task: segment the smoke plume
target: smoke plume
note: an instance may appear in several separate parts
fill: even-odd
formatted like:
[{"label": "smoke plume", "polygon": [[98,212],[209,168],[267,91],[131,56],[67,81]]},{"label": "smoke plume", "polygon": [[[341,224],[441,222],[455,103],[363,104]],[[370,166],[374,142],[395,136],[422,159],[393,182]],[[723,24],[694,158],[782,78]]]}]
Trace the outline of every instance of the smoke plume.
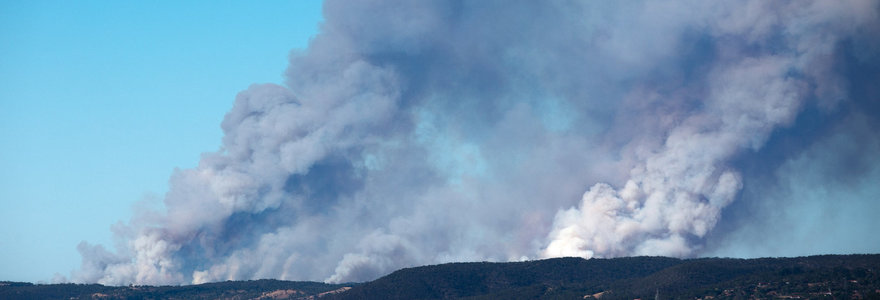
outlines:
[{"label": "smoke plume", "polygon": [[[878,213],[880,192],[870,184],[880,178],[876,130],[880,113],[880,21],[880,3],[871,0],[594,2],[574,1],[327,1],[323,4],[324,22],[306,50],[293,50],[284,85],[259,84],[240,93],[221,124],[224,134],[220,151],[203,154],[197,168],[174,171],[160,209],[139,209],[131,221],[114,225],[115,251],[83,242],[78,247],[83,257],[82,268],[73,274],[73,281],[109,284],[174,284],[261,278],[339,282],[370,280],[401,267],[456,261],[505,261],[559,256],[608,257],[632,255],[779,255],[791,252],[770,249],[779,233],[759,232],[763,238],[753,238],[755,224],[805,227],[798,217],[780,218],[765,211],[800,212],[820,222],[839,194],[853,206]],[[878,251],[879,238],[866,237],[847,243],[825,242],[816,251]],[[827,186],[823,195],[810,194],[808,206],[797,202],[803,187]],[[870,214],[831,218],[856,220],[854,224],[876,224]],[[852,167],[836,167],[844,152]],[[744,242],[760,245],[745,250]]]}]

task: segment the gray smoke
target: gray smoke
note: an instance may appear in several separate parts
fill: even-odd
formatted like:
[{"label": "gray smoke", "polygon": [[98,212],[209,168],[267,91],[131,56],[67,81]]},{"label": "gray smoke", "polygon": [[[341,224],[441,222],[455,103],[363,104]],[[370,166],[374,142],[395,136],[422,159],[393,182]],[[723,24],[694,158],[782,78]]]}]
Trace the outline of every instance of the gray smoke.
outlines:
[{"label": "gray smoke", "polygon": [[[794,170],[772,152],[779,132],[804,127],[839,128],[848,117],[824,118],[817,124],[798,117],[807,109],[820,116],[849,115],[848,103],[877,102],[876,94],[854,89],[858,84],[846,70],[849,64],[878,66],[878,1],[634,2],[534,1],[326,1],[323,25],[306,50],[292,52],[285,85],[255,85],[240,93],[221,125],[225,134],[220,152],[205,153],[196,169],[175,170],[162,206],[159,210],[140,209],[129,223],[114,225],[115,253],[99,245],[79,244],[84,266],[73,274],[74,281],[108,284],[182,284],[237,279],[272,278],[337,282],[370,280],[401,267],[456,261],[505,261],[557,256],[606,257],[641,254],[685,256],[724,252],[758,216],[734,213],[771,200],[749,192],[752,173],[781,177]],[[799,146],[800,153],[836,152],[833,129],[829,135]],[[865,112],[852,134],[870,134],[878,116]],[[855,203],[875,203],[878,191],[856,186]],[[785,194],[786,186],[766,184],[753,189],[761,194]],[[775,168],[746,168],[750,162],[775,161]],[[855,178],[880,177],[874,164]],[[824,179],[819,176],[792,184],[813,184]],[[876,152],[855,152],[860,157],[876,157]],[[790,158],[808,161],[810,154]]]}]

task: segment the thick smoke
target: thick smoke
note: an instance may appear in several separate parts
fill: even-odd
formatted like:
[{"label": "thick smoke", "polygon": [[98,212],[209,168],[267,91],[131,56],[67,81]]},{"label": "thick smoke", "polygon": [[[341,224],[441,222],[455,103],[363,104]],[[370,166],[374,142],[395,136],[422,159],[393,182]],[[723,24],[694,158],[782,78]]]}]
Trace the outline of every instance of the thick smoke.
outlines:
[{"label": "thick smoke", "polygon": [[[73,274],[74,281],[108,284],[177,284],[239,279],[270,278],[340,282],[369,280],[401,267],[455,261],[493,260],[502,261],[558,256],[605,257],[642,254],[684,256],[724,252],[732,241],[744,241],[746,219],[762,217],[740,213],[755,204],[774,201],[764,195],[790,195],[788,185],[769,184],[751,189],[749,177],[755,174],[787,175],[823,153],[836,152],[834,135],[849,141],[876,129],[876,114],[862,112],[860,122],[849,122],[850,103],[877,103],[877,92],[857,90],[847,65],[879,66],[878,1],[631,2],[527,1],[326,1],[323,25],[306,50],[292,52],[285,85],[255,85],[239,94],[221,126],[225,134],[220,151],[204,154],[197,168],[174,171],[161,210],[140,209],[130,223],[114,225],[115,253],[99,245],[79,244],[84,266]],[[777,140],[800,128],[841,128],[795,146],[798,156],[779,158]],[[879,192],[855,186],[850,194],[856,203],[874,203]],[[855,178],[879,177],[874,159],[870,167]],[[791,184],[815,184],[823,179],[820,171],[815,176]],[[850,151],[858,157],[876,157],[874,151]],[[804,111],[814,111],[820,121],[800,117]],[[772,165],[762,168],[748,167],[766,161]]]},{"label": "thick smoke", "polygon": [[878,30],[859,27],[858,21],[877,26],[877,2],[823,3],[818,1],[807,4],[753,3],[737,8],[726,8],[703,24],[716,45],[718,57],[706,69],[703,80],[699,81],[699,107],[681,115],[675,115],[672,123],[659,124],[649,138],[637,136],[628,146],[636,149],[628,154],[635,163],[629,178],[619,191],[604,183],[596,183],[583,197],[580,206],[558,213],[550,243],[543,253],[547,256],[583,256],[657,255],[690,256],[701,244],[693,241],[702,239],[718,222],[723,209],[733,201],[742,187],[741,175],[730,167],[730,159],[744,151],[759,151],[771,133],[781,126],[790,126],[799,112],[811,101],[828,110],[847,97],[839,74],[829,74],[836,48],[841,42],[861,30]]}]

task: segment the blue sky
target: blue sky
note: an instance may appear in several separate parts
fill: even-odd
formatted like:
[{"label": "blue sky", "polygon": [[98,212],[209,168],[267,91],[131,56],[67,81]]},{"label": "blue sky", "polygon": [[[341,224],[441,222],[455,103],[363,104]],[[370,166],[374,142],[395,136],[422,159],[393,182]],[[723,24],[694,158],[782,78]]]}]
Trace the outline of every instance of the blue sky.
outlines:
[{"label": "blue sky", "polygon": [[146,198],[161,199],[173,168],[194,168],[201,153],[218,149],[221,136],[220,123],[237,93],[254,83],[281,83],[289,51],[306,47],[309,38],[317,32],[321,16],[321,1],[271,1],[161,2],[76,1],[3,1],[0,6],[0,171],[0,280],[27,281],[49,281],[55,272],[66,276],[81,263],[75,246],[82,240],[112,246],[110,225],[130,218],[132,205]]}]

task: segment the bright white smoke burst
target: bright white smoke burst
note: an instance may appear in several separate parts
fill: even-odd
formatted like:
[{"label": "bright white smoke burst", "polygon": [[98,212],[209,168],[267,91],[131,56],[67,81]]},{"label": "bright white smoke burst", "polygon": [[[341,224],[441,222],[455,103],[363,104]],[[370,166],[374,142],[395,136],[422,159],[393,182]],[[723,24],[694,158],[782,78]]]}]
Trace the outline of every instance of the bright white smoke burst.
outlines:
[{"label": "bright white smoke burst", "polygon": [[[634,255],[694,256],[725,251],[727,244],[741,238],[749,207],[781,208],[788,196],[786,182],[769,180],[760,185],[748,185],[757,174],[773,178],[785,170],[818,168],[837,151],[825,142],[855,132],[874,132],[879,92],[853,77],[853,71],[873,79],[880,61],[880,3],[871,0],[785,1],[656,1],[614,2],[564,1],[326,1],[323,25],[306,50],[293,51],[285,85],[255,85],[240,94],[221,125],[225,134],[220,151],[204,154],[197,168],[174,171],[161,210],[140,209],[129,223],[115,226],[116,252],[82,242],[83,267],[73,273],[73,281],[109,284],[174,284],[261,278],[341,282],[370,280],[402,267],[456,261],[501,261],[562,256],[607,257]],[[860,179],[879,175],[873,136],[865,135],[866,150],[853,155],[866,158]],[[834,186],[869,195],[851,202],[872,211],[875,192],[855,182]],[[804,162],[799,153],[818,153],[816,163]]]}]

